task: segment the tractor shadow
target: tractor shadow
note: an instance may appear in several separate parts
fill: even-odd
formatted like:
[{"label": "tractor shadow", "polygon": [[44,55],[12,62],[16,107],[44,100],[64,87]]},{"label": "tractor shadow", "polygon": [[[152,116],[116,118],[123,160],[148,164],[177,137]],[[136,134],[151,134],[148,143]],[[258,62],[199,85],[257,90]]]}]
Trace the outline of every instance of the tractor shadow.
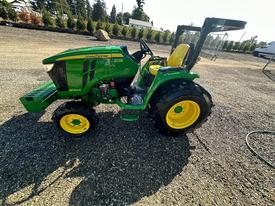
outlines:
[{"label": "tractor shadow", "polygon": [[[190,146],[187,136],[181,137],[162,136],[153,127],[151,121],[143,117],[137,122],[125,123],[114,113],[106,112],[98,114],[100,121],[97,126],[98,128],[92,138],[80,141],[66,142],[62,141],[58,133],[51,122],[43,122],[39,121],[43,113],[37,114],[26,113],[12,118],[0,126],[1,158],[0,178],[2,183],[0,190],[0,201],[4,205],[13,205],[23,203],[47,190],[51,190],[50,186],[58,183],[60,178],[64,180],[80,176],[83,180],[74,188],[69,201],[70,205],[127,205],[135,202],[146,196],[150,196],[156,192],[163,186],[169,184],[177,174],[179,174],[187,163],[190,155]],[[12,200],[10,196],[31,186],[31,192]]]}]

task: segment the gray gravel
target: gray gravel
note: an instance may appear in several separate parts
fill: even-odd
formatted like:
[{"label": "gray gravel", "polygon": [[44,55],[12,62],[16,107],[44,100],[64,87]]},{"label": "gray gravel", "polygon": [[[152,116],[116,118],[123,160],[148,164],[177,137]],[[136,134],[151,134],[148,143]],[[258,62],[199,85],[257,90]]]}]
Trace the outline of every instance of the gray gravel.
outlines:
[{"label": "gray gravel", "polygon": [[[248,151],[244,139],[247,132],[256,129],[275,129],[275,84],[260,71],[266,60],[255,58],[249,55],[223,54],[221,59],[212,62],[204,58],[195,66],[195,71],[199,72],[201,77],[198,81],[212,94],[215,105],[212,115],[207,122],[193,134],[178,137],[162,136],[154,128],[145,113],[137,122],[123,122],[118,115],[118,107],[101,105],[96,108],[100,121],[93,137],[83,142],[64,143],[51,122],[51,113],[61,102],[53,103],[45,113],[31,114],[26,112],[18,100],[20,96],[49,79],[41,62],[43,58],[69,48],[105,44],[128,44],[132,52],[139,47],[137,43],[113,40],[107,43],[95,41],[92,37],[12,28],[0,26],[0,86],[1,90],[0,107],[0,205],[168,205],[275,205],[274,171],[260,161]],[[253,145],[266,157],[274,160],[274,137],[256,136],[251,139]],[[153,51],[160,55],[168,55],[170,47],[151,45]],[[271,70],[275,75],[275,64],[270,66]]]}]

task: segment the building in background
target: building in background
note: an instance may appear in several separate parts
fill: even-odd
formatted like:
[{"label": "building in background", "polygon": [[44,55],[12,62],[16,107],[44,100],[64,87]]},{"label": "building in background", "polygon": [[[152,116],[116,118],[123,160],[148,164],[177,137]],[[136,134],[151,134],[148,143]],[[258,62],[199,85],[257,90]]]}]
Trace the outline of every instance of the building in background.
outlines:
[{"label": "building in background", "polygon": [[140,29],[152,29],[153,27],[153,25],[149,22],[139,20],[133,19],[130,18],[129,21],[129,27],[134,27]]}]

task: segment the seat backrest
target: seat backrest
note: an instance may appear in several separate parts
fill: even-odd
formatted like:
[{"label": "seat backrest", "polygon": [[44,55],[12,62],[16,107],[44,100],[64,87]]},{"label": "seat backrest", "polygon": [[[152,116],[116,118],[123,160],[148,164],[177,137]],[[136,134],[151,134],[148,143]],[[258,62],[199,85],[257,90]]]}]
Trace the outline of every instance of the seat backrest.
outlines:
[{"label": "seat backrest", "polygon": [[186,44],[179,44],[172,53],[167,62],[167,66],[175,67],[179,67],[182,66],[184,60],[189,50],[190,46]]}]

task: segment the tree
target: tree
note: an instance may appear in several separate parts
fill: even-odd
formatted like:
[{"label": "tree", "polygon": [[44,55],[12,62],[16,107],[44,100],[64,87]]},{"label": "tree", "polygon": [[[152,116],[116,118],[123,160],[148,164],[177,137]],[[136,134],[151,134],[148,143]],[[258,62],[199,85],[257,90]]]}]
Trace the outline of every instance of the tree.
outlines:
[{"label": "tree", "polygon": [[65,22],[62,16],[61,15],[57,15],[56,21],[56,25],[60,28],[65,28],[66,26],[65,27]]},{"label": "tree", "polygon": [[163,43],[166,43],[168,39],[169,34],[170,36],[170,31],[169,30],[165,30],[163,37]]},{"label": "tree", "polygon": [[30,0],[31,6],[34,11],[41,12],[45,9],[49,9],[49,6],[48,8],[50,1],[46,0],[32,0],[31,1]]},{"label": "tree", "polygon": [[87,18],[87,14],[86,10],[85,6],[86,8],[86,4],[85,0],[77,0],[76,8],[77,12],[77,15],[83,17],[85,19]]},{"label": "tree", "polygon": [[100,21],[98,20],[105,21],[106,19],[107,14],[106,11],[106,5],[104,1],[102,0],[97,0],[95,4],[93,4],[92,20],[93,19],[95,21]]},{"label": "tree", "polygon": [[142,39],[144,35],[144,29],[143,28],[139,30],[138,35],[138,39]]},{"label": "tree", "polygon": [[143,5],[145,4],[144,0],[136,0],[138,8],[141,9],[143,9]]},{"label": "tree", "polygon": [[147,32],[146,37],[147,41],[151,41],[152,39],[153,33],[152,29],[149,29]]},{"label": "tree", "polygon": [[123,21],[125,22],[122,22],[126,24],[129,25],[129,19],[131,18],[131,14],[129,12],[125,12],[123,15]]},{"label": "tree", "polygon": [[104,30],[110,35],[112,30],[111,25],[108,23],[106,23],[105,28]]},{"label": "tree", "polygon": [[6,7],[0,7],[0,17],[4,19],[4,20],[8,19],[8,11]]},{"label": "tree", "polygon": [[118,24],[121,25],[123,25],[123,15],[120,11],[117,15],[116,19]]},{"label": "tree", "polygon": [[80,31],[84,31],[86,28],[86,24],[82,16],[79,16],[77,20],[77,29]]},{"label": "tree", "polygon": [[96,25],[96,30],[103,29],[103,25],[101,21],[98,21]]},{"label": "tree", "polygon": [[126,37],[128,32],[128,28],[125,26],[124,26],[121,32],[124,38],[125,37]]},{"label": "tree", "polygon": [[241,46],[240,42],[235,42],[234,47],[233,45],[233,50],[238,51],[240,48],[240,44]]},{"label": "tree", "polygon": [[17,16],[18,18],[17,13],[13,8],[8,8],[8,15],[9,19],[13,21],[17,21]]},{"label": "tree", "polygon": [[260,41],[262,42],[257,43],[256,48],[265,48],[267,46],[267,42]]},{"label": "tree", "polygon": [[133,7],[135,8],[133,9],[131,17],[134,19],[135,19],[148,22],[150,21],[150,17],[143,11],[143,9],[137,7]]},{"label": "tree", "polygon": [[65,14],[69,14],[71,13],[70,8],[70,7],[67,2],[66,0],[48,0],[51,9],[53,14],[58,14],[62,15]]},{"label": "tree", "polygon": [[13,21],[17,21],[17,14],[15,10],[13,9],[12,4],[8,2],[5,0],[1,0],[0,3],[0,17],[4,19],[5,20],[9,18],[9,19]]},{"label": "tree", "polygon": [[77,15],[76,0],[67,0],[67,2],[70,8],[71,14],[75,16],[76,15]]},{"label": "tree", "polygon": [[230,41],[227,46],[227,51],[233,50],[232,49],[234,45],[234,41]]},{"label": "tree", "polygon": [[241,44],[240,49],[241,51],[245,52],[245,48],[247,43],[248,43],[249,40],[245,40],[247,41],[243,41]]},{"label": "tree", "polygon": [[131,36],[133,40],[134,38],[135,40],[136,36],[137,31],[135,27],[134,26],[131,30]]},{"label": "tree", "polygon": [[54,25],[53,24],[53,20],[52,19],[49,11],[43,11],[42,20],[44,24],[46,27]]},{"label": "tree", "polygon": [[115,24],[113,27],[112,32],[114,36],[119,36],[120,28],[118,24]]},{"label": "tree", "polygon": [[68,28],[73,30],[75,28],[76,24],[75,20],[73,19],[72,15],[68,15],[67,24],[67,26]]},{"label": "tree", "polygon": [[88,21],[87,25],[87,29],[92,35],[94,31],[94,27],[93,24],[92,19],[89,18]]},{"label": "tree", "polygon": [[92,8],[89,2],[89,0],[86,0],[86,4],[87,14],[88,19],[92,17]]},{"label": "tree", "polygon": [[172,44],[173,44],[173,43],[175,39],[175,33],[173,31],[169,36],[169,43]]},{"label": "tree", "polygon": [[161,32],[159,31],[155,36],[155,38],[154,38],[157,43],[160,43],[161,39]]},{"label": "tree", "polygon": [[110,22],[114,24],[117,22],[117,18],[116,9],[115,5],[113,5],[110,15]]},{"label": "tree", "polygon": [[226,40],[223,45],[223,50],[226,50],[229,42]]}]

